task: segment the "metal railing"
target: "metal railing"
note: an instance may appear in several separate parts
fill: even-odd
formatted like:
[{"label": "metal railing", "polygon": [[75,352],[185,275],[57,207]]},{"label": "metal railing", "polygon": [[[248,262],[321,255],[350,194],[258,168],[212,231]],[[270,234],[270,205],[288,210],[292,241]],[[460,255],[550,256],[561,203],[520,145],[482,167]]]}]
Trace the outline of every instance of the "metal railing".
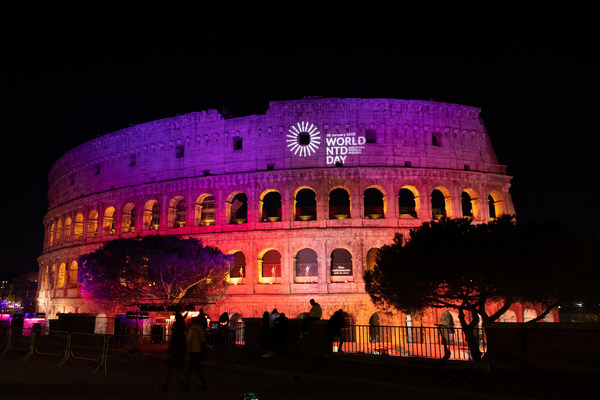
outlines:
[{"label": "metal railing", "polygon": [[[410,357],[414,357],[461,360],[468,360],[472,359],[462,328],[438,327],[386,326],[360,325],[351,325],[343,328],[342,333],[344,341],[342,347],[343,352],[365,354]],[[486,336],[483,328],[477,328],[472,331],[477,339],[480,351],[485,354],[487,348]],[[339,339],[333,342],[333,351],[339,351]]]},{"label": "metal railing", "polygon": [[[155,353],[165,353],[171,337],[170,335],[143,335],[132,332],[120,335],[113,335],[90,333],[85,333],[13,327],[0,331],[0,356],[10,353],[17,355],[25,354],[21,361],[26,361],[35,356],[40,355],[58,358],[57,367],[61,367],[69,359],[93,361],[97,363],[94,372],[103,367],[105,374],[107,370],[107,359],[112,358],[119,359],[121,355],[139,351],[141,349]],[[236,347],[245,345],[245,329],[244,322],[233,323],[227,328],[206,331],[206,337],[212,352],[216,352],[231,355]]]}]

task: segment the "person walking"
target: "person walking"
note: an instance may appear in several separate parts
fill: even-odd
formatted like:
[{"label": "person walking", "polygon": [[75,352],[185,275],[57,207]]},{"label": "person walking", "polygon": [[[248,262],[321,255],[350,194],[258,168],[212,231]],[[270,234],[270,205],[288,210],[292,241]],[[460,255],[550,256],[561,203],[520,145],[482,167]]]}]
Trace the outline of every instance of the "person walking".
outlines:
[{"label": "person walking", "polygon": [[195,371],[202,385],[197,388],[204,391],[207,387],[207,382],[205,377],[202,372],[200,364],[204,356],[205,349],[209,346],[205,337],[204,328],[201,319],[197,317],[191,319],[192,324],[186,337],[187,350],[189,353],[189,360],[187,372],[186,371],[184,390],[186,391],[190,391],[190,381],[192,373]]},{"label": "person walking", "polygon": [[343,353],[342,347],[344,342],[342,330],[345,324],[344,315],[342,309],[340,309],[334,313],[329,320],[327,328],[328,328],[329,346],[329,351],[331,352],[333,348],[333,342],[335,338],[339,338],[339,343],[337,352]]},{"label": "person walking", "polygon": [[167,369],[165,381],[161,388],[163,390],[167,390],[170,379],[171,373],[173,370],[177,370],[183,377],[183,371],[185,366],[186,346],[185,319],[187,315],[183,316],[180,312],[176,312],[175,317],[175,321],[172,326],[172,335],[167,350],[168,354],[167,365]]}]

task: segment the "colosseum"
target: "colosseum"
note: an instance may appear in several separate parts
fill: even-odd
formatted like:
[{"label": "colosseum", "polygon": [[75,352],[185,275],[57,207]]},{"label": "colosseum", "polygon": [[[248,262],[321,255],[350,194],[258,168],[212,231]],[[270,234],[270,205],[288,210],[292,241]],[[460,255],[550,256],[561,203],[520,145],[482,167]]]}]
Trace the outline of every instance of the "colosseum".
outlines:
[{"label": "colosseum", "polygon": [[[307,311],[312,297],[322,305],[325,318],[342,307],[356,324],[367,324],[378,311],[364,290],[363,272],[374,265],[379,247],[392,242],[395,232],[405,232],[433,219],[466,217],[480,223],[514,211],[509,191],[511,178],[498,162],[478,108],[440,102],[388,99],[305,98],[300,100],[271,102],[265,114],[226,119],[216,110],[196,112],[136,125],[98,137],[71,150],[56,161],[49,172],[49,209],[44,219],[45,235],[43,253],[39,258],[39,311],[53,319],[58,313],[115,313],[100,309],[92,300],[82,298],[78,280],[77,256],[95,250],[108,240],[151,234],[166,234],[197,238],[234,256],[227,295],[206,311],[216,318],[224,310],[245,317],[258,317],[274,307],[292,317]],[[422,322],[438,322],[441,310],[432,310]],[[403,324],[411,316],[390,315],[396,324]],[[521,319],[525,310],[515,310]]]}]

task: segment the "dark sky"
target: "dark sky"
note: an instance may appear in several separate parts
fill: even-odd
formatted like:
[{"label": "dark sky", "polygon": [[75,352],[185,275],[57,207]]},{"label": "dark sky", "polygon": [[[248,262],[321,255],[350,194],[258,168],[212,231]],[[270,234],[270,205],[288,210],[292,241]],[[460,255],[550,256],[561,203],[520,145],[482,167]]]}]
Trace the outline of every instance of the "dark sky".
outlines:
[{"label": "dark sky", "polygon": [[3,224],[0,272],[36,270],[43,239],[42,220],[47,210],[47,177],[51,164],[66,151],[101,134],[139,123],[205,109],[226,107],[235,117],[265,112],[268,101],[300,98],[306,96],[341,97],[381,97],[443,101],[479,107],[501,164],[506,164],[513,179],[512,197],[519,217],[530,219],[559,219],[576,227],[597,232],[600,202],[592,197],[597,179],[598,120],[598,45],[593,12],[589,9],[481,8],[423,8],[399,6],[324,7],[297,1],[297,7],[240,8],[234,3],[208,7],[196,1],[150,9],[124,1],[113,8],[104,5],[79,7],[52,4],[16,6],[4,11],[3,37],[3,86],[9,105],[3,130],[4,154],[1,165],[4,188],[2,195]]}]

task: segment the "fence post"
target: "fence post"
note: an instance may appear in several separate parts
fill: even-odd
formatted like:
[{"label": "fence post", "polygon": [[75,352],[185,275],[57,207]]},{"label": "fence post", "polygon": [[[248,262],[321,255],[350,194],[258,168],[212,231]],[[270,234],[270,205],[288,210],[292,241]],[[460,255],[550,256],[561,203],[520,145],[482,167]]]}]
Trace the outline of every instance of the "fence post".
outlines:
[{"label": "fence post", "polygon": [[9,327],[8,330],[8,335],[6,348],[0,354],[0,356],[3,356],[9,352],[11,347],[12,335],[12,327]]}]

